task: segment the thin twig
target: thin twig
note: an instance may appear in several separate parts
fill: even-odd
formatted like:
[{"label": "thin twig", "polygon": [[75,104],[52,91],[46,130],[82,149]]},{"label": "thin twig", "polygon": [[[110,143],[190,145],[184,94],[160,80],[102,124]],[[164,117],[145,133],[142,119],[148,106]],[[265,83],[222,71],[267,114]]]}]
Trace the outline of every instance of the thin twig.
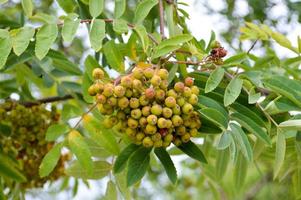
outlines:
[{"label": "thin twig", "polygon": [[75,125],[73,128],[74,129],[76,129],[79,124],[80,124],[84,117],[92,111],[98,104],[99,103],[94,103],[89,109],[89,110],[84,113],[79,120]]},{"label": "thin twig", "polygon": [[45,103],[49,103],[58,101],[62,101],[71,99],[75,98],[72,95],[68,94],[69,95],[61,96],[56,96],[44,98],[33,101],[21,102],[19,103],[22,105],[26,107],[29,107],[42,104]]},{"label": "thin twig", "polygon": [[252,49],[253,49],[258,41],[258,39],[256,39],[247,52],[248,55]]},{"label": "thin twig", "polygon": [[165,38],[164,29],[165,25],[164,24],[164,13],[163,0],[159,0],[159,10],[160,26],[160,33],[163,40]]}]

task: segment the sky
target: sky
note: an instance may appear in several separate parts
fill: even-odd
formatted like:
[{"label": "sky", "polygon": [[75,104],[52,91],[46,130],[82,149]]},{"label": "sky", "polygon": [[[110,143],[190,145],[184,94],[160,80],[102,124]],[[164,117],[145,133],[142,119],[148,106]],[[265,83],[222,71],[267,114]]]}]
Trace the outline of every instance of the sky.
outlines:
[{"label": "sky", "polygon": [[[218,33],[222,31],[227,25],[224,19],[217,15],[209,15],[205,13],[205,9],[203,8],[198,0],[184,0],[190,6],[182,8],[190,14],[190,18],[187,22],[189,28],[193,35],[198,39],[205,39],[205,41],[209,41],[210,36],[213,29],[217,34],[217,39],[220,38]],[[106,187],[106,183],[109,178],[105,178],[100,181],[89,181],[91,187],[87,188],[82,182],[79,185],[78,193],[74,200],[83,200],[98,199],[105,193]],[[290,31],[288,37],[291,41],[295,41],[299,33],[301,33],[301,26],[291,25],[286,24],[285,22],[281,22],[279,27]],[[273,0],[276,4],[270,12],[269,14],[273,17],[277,18],[275,17],[282,15],[287,15],[288,10],[287,12],[286,8],[281,0]],[[235,12],[239,16],[244,14],[248,9],[246,2],[243,0],[237,0],[238,4]],[[52,196],[49,196],[46,194],[41,195],[40,190],[36,190],[38,191],[33,191],[33,195],[28,195],[29,199],[36,200],[52,199]],[[210,4],[217,10],[222,9],[225,5],[223,0],[212,0],[210,1],[206,1]],[[62,200],[72,199],[71,193],[70,191],[61,193],[55,198]],[[282,56],[292,55],[292,53],[283,48],[278,46],[275,43],[277,52]],[[182,157],[172,157],[176,164],[176,168],[179,169],[180,167],[180,161],[186,156]],[[87,33],[82,24],[82,30],[77,34],[82,37],[86,37]],[[250,42],[246,42],[246,50],[251,44]],[[93,50],[86,52],[86,54],[90,54]],[[45,190],[47,190],[47,186],[45,186]],[[36,195],[36,198],[32,197]],[[55,191],[52,192],[56,193]]]}]

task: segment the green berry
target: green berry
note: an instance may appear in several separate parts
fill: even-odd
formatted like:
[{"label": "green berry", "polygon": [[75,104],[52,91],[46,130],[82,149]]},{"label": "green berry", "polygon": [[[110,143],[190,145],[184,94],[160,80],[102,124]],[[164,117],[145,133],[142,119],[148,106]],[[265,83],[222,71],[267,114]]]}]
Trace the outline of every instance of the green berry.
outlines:
[{"label": "green berry", "polygon": [[181,97],[177,98],[177,103],[181,108],[186,102],[185,98]]},{"label": "green berry", "polygon": [[146,127],[147,123],[148,125],[147,118],[146,117],[142,117],[139,119],[139,123],[140,127]]},{"label": "green berry", "polygon": [[126,119],[126,115],[123,111],[119,110],[116,115],[119,120],[125,120]]},{"label": "green berry", "polygon": [[147,118],[147,122],[152,125],[156,125],[157,121],[157,116],[155,115],[149,115]]},{"label": "green berry", "polygon": [[184,87],[184,89],[183,96],[189,98],[190,97],[192,93],[190,88],[188,87]]},{"label": "green berry", "polygon": [[185,126],[180,126],[176,128],[176,131],[177,135],[183,135],[186,133],[186,129]]},{"label": "green berry", "polygon": [[109,83],[104,86],[103,95],[106,95],[104,96],[109,97],[113,95],[114,91],[114,86],[111,84]]},{"label": "green berry", "polygon": [[183,122],[182,118],[178,115],[173,115],[172,120],[173,125],[176,127],[177,127],[183,124]]},{"label": "green berry", "polygon": [[147,88],[145,91],[145,95],[147,99],[153,99],[155,96],[155,90],[152,88]]},{"label": "green berry", "polygon": [[116,97],[111,96],[111,97],[108,98],[107,102],[109,105],[113,107],[113,106],[117,105],[117,101]]},{"label": "green berry", "polygon": [[150,81],[153,86],[156,87],[160,85],[161,81],[161,80],[160,76],[156,75],[154,75],[151,79]]},{"label": "green berry", "polygon": [[195,105],[198,103],[198,99],[197,95],[193,94],[189,97],[188,101],[190,104]]},{"label": "green berry", "polygon": [[171,89],[169,91],[168,89],[167,95],[168,97],[172,97],[177,98],[177,94],[175,90]]},{"label": "green berry", "polygon": [[138,126],[138,121],[132,118],[129,118],[127,122],[128,123],[128,127],[132,129],[136,129]]},{"label": "green berry", "polygon": [[167,128],[167,120],[164,118],[159,118],[158,121],[158,127],[161,128]]},{"label": "green berry", "polygon": [[132,74],[133,74],[133,77],[137,79],[142,79],[144,74],[142,69],[140,68],[135,68],[135,69]]},{"label": "green berry", "polygon": [[161,140],[157,141],[155,141],[153,146],[156,148],[162,147],[163,145],[163,141]]},{"label": "green berry", "polygon": [[142,83],[140,80],[136,79],[134,79],[133,82],[133,89],[140,90],[143,88]]},{"label": "green berry", "polygon": [[131,108],[138,108],[139,106],[139,99],[135,98],[131,98],[130,101],[130,103],[129,104]]},{"label": "green berry", "polygon": [[172,111],[174,115],[180,115],[181,113],[181,107],[177,104],[176,103],[175,107],[172,108]]},{"label": "green berry", "polygon": [[173,108],[176,104],[176,99],[174,97],[170,96],[166,98],[165,101],[165,105],[168,107]]},{"label": "green berry", "polygon": [[199,95],[199,88],[196,86],[192,86],[191,88],[191,92],[196,95]]},{"label": "green berry", "polygon": [[185,103],[182,108],[182,110],[184,114],[188,114],[192,112],[193,110],[193,106],[189,103]]},{"label": "green berry", "polygon": [[172,127],[172,125],[173,125],[171,120],[167,119],[169,120],[166,120],[166,128],[168,128],[168,129]]},{"label": "green berry", "polygon": [[124,76],[126,77],[122,77],[121,80],[121,85],[126,88],[131,88],[132,86],[132,78],[129,76]]},{"label": "green berry", "polygon": [[190,130],[189,133],[191,137],[196,137],[198,133],[198,130],[195,128],[194,128]]},{"label": "green berry", "polygon": [[114,94],[118,97],[123,97],[125,94],[126,90],[123,86],[119,85],[115,87],[114,90]]},{"label": "green berry", "polygon": [[138,141],[142,141],[145,136],[145,134],[141,132],[139,132],[138,134],[137,132],[136,139]]},{"label": "green berry", "polygon": [[141,95],[139,99],[139,102],[141,106],[145,106],[149,104],[149,101],[145,95]]},{"label": "green berry", "polygon": [[139,119],[140,118],[142,114],[140,109],[133,109],[131,112],[131,117],[135,119]]},{"label": "green berry", "polygon": [[104,77],[104,71],[103,70],[99,68],[95,68],[92,73],[92,76],[94,80],[103,79]]},{"label": "green berry", "polygon": [[155,134],[157,131],[157,127],[154,125],[148,124],[145,129],[145,133],[150,134]]},{"label": "green berry", "polygon": [[162,145],[164,148],[168,147],[171,143],[172,142],[168,142],[164,141],[162,144]]},{"label": "green berry", "polygon": [[102,104],[106,103],[107,98],[103,95],[101,94],[97,94],[96,98],[97,102]]},{"label": "green berry", "polygon": [[95,84],[91,85],[88,89],[88,92],[90,96],[95,96],[97,94]]},{"label": "green berry", "polygon": [[128,127],[128,129],[127,127],[125,131],[126,135],[127,135],[132,138],[135,137],[136,133],[136,129],[132,129]]},{"label": "green berry", "polygon": [[144,106],[142,109],[142,115],[146,117],[150,115],[151,113],[151,107],[149,106]]},{"label": "green berry", "polygon": [[181,138],[182,142],[187,143],[190,139],[190,135],[191,134],[187,133],[181,136]]},{"label": "green berry", "polygon": [[173,142],[175,146],[180,146],[182,143],[181,139],[177,138],[175,138]]},{"label": "green berry", "polygon": [[148,148],[152,147],[153,146],[153,142],[150,137],[145,137],[143,140],[142,144],[144,144],[142,145]]},{"label": "green berry", "polygon": [[171,117],[173,113],[171,109],[167,107],[164,107],[162,111],[163,116],[166,118],[170,118]]},{"label": "green berry", "polygon": [[168,142],[172,142],[173,138],[173,135],[172,134],[168,134],[164,137],[164,141]]},{"label": "green berry", "polygon": [[152,68],[148,68],[143,71],[144,75],[147,79],[151,79],[154,75],[154,70]]},{"label": "green berry", "polygon": [[156,104],[152,106],[151,109],[151,113],[158,116],[161,115],[163,109],[162,108],[159,104]]},{"label": "green berry", "polygon": [[122,109],[123,109],[127,108],[129,104],[129,101],[126,97],[122,97],[118,99],[118,106]]},{"label": "green berry", "polygon": [[102,93],[104,91],[104,87],[105,87],[103,83],[98,82],[96,83],[95,84],[95,89],[97,93]]},{"label": "green berry", "polygon": [[180,93],[184,92],[184,87],[185,87],[184,83],[180,82],[177,82],[174,86],[175,91]]},{"label": "green berry", "polygon": [[160,88],[164,90],[166,90],[168,87],[168,81],[166,80],[162,80],[160,84]]},{"label": "green berry", "polygon": [[128,98],[132,97],[133,93],[132,89],[126,89],[125,96]]},{"label": "green berry", "polygon": [[161,134],[159,133],[157,133],[151,136],[152,141],[156,142],[157,141],[161,140]]},{"label": "green berry", "polygon": [[155,96],[156,100],[159,101],[163,101],[165,98],[165,94],[164,90],[160,89],[158,89],[154,92],[156,93]]},{"label": "green berry", "polygon": [[159,75],[162,80],[166,80],[168,78],[169,72],[165,69],[160,69],[157,74]]}]

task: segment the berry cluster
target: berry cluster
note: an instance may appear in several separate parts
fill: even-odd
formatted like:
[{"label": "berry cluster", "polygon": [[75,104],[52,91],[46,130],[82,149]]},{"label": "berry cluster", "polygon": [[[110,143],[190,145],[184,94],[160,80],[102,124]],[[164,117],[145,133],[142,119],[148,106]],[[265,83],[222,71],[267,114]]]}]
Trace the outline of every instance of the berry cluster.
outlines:
[{"label": "berry cluster", "polygon": [[136,144],[142,144],[146,147],[167,147],[172,143],[178,146],[189,141],[191,137],[195,137],[201,125],[199,114],[195,111],[193,106],[197,104],[199,91],[198,87],[194,85],[194,80],[189,77],[182,82],[176,82],[171,88],[168,84],[167,78],[170,75],[166,69],[156,69],[150,68],[142,69],[136,67],[132,73],[121,78],[120,84],[115,85],[108,83],[103,83],[104,73],[99,67],[93,70],[93,77],[96,81],[89,87],[88,91],[91,96],[95,96],[98,106],[99,111],[105,115],[110,115],[105,119],[104,124],[108,129],[116,125],[117,130],[128,135]]},{"label": "berry cluster", "polygon": [[41,106],[35,106],[28,108],[16,103],[11,102],[7,102],[0,106],[0,124],[10,127],[10,134],[8,135],[0,134],[0,149],[6,154],[16,159],[22,172],[27,177],[27,181],[21,184],[22,188],[42,187],[45,182],[49,180],[52,181],[56,180],[64,174],[64,164],[66,160],[69,160],[69,155],[62,155],[55,169],[48,177],[40,178],[38,172],[40,164],[43,158],[52,147],[55,144],[45,141],[45,134],[48,127],[59,120],[59,115],[54,106],[50,112]]}]

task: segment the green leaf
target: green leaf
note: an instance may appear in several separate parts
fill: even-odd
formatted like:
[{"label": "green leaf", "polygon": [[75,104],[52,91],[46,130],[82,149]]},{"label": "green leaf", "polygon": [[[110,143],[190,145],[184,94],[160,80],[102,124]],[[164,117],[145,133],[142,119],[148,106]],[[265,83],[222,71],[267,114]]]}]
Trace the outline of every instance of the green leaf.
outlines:
[{"label": "green leaf", "polygon": [[241,63],[247,59],[247,54],[245,53],[241,53],[236,55],[235,55],[226,59],[223,64],[223,65],[228,66],[234,66]]},{"label": "green leaf", "polygon": [[223,68],[221,67],[217,67],[210,75],[206,83],[205,89],[205,93],[208,93],[214,90],[219,84],[222,80],[224,76],[224,72],[225,72]]},{"label": "green leaf", "polygon": [[301,41],[300,36],[297,37],[298,49],[299,53],[301,53]]},{"label": "green leaf", "polygon": [[267,145],[271,145],[271,140],[269,136],[267,135],[266,131],[263,130],[262,127],[261,127],[251,119],[244,115],[239,113],[232,113],[230,117],[238,122],[245,128],[250,132],[256,136],[261,140],[267,144]]},{"label": "green leaf", "polygon": [[182,35],[177,35],[165,40],[164,40],[160,43],[159,44],[156,48],[159,49],[161,49],[168,46],[175,46],[181,44],[182,44],[189,41],[193,39],[193,37],[189,34],[180,34]]},{"label": "green leaf", "polygon": [[144,1],[140,1],[136,8],[135,13],[134,20],[133,20],[135,24],[139,24],[140,23],[146,18],[150,11],[158,2],[158,0],[142,0]]},{"label": "green leaf", "polygon": [[92,156],[89,147],[85,141],[83,137],[78,131],[74,130],[68,134],[68,145],[72,153],[74,153],[82,168],[86,170],[87,174],[90,175],[93,173],[93,163],[91,158]]},{"label": "green leaf", "polygon": [[139,25],[135,27],[134,30],[139,37],[139,39],[142,45],[142,47],[145,53],[147,52],[149,45],[149,40],[146,29],[144,26],[140,25]]},{"label": "green leaf", "polygon": [[301,131],[301,120],[299,119],[294,119],[296,120],[291,120],[285,121],[279,124],[279,128],[283,129],[284,130],[296,130]]},{"label": "green leaf", "polygon": [[104,198],[106,200],[117,200],[117,191],[116,186],[113,181],[110,180],[109,182],[108,180],[107,187]]},{"label": "green leaf", "polygon": [[77,4],[75,0],[57,0],[58,3],[61,8],[67,13],[72,13],[75,9],[78,6],[76,6]]},{"label": "green leaf", "polygon": [[115,32],[119,34],[126,33],[128,32],[128,28],[127,21],[126,21],[122,19],[117,19],[113,21],[113,29]]},{"label": "green leaf", "polygon": [[248,99],[248,103],[250,104],[254,104],[260,99],[261,95],[261,93],[256,93],[255,91],[255,87],[252,87],[249,92]]},{"label": "green leaf", "polygon": [[212,98],[202,95],[199,95],[199,99],[198,97],[199,102],[198,106],[201,108],[213,108],[220,112],[220,113],[224,115],[225,118],[228,118],[228,113],[224,106],[223,105]]},{"label": "green leaf", "polygon": [[223,150],[230,146],[232,140],[231,136],[232,137],[230,133],[230,131],[226,130],[226,131],[222,133],[217,146],[216,148],[219,150]]},{"label": "green leaf", "polygon": [[80,23],[80,19],[76,18],[78,17],[77,14],[71,13],[64,19],[63,29],[62,27],[62,35],[63,39],[67,42],[72,42],[77,31],[78,27]]},{"label": "green leaf", "polygon": [[24,182],[26,181],[26,177],[18,170],[15,163],[8,157],[4,154],[0,152],[0,176],[3,177],[14,180],[15,181],[20,182]]},{"label": "green leaf", "polygon": [[245,160],[243,155],[241,154],[239,154],[237,160],[234,171],[234,179],[235,187],[239,190],[241,189],[244,184],[245,180],[247,176],[247,172],[248,162]]},{"label": "green leaf", "polygon": [[192,158],[198,161],[205,163],[207,163],[207,161],[203,153],[202,152],[193,142],[190,141],[186,143],[181,144],[183,145],[178,146],[179,149],[186,154]]},{"label": "green leaf", "polygon": [[89,0],[89,10],[92,17],[95,18],[99,16],[103,11],[104,7],[104,0]]},{"label": "green leaf", "polygon": [[140,146],[133,144],[128,145],[121,153],[120,153],[115,162],[114,167],[113,169],[114,173],[119,173],[124,169],[129,158],[139,147]]},{"label": "green leaf", "polygon": [[124,62],[123,59],[122,55],[117,46],[114,42],[113,40],[109,40],[103,47],[103,51],[106,59],[108,63],[111,67],[112,68],[119,72],[124,72],[125,70]]},{"label": "green leaf", "polygon": [[88,145],[92,156],[98,158],[102,158],[100,159],[106,158],[110,156],[112,156],[112,154],[106,150],[103,146],[100,146],[100,144],[95,142],[93,139],[89,138],[85,138],[85,141]]},{"label": "green leaf", "polygon": [[48,52],[51,46],[55,41],[58,33],[58,28],[56,24],[44,24],[38,31],[36,37],[35,53],[36,57],[40,60],[44,58]]},{"label": "green leaf", "polygon": [[12,42],[8,31],[4,29],[0,29],[0,71],[5,64],[12,47]]},{"label": "green leaf", "polygon": [[235,101],[238,97],[241,92],[242,86],[243,86],[243,82],[242,80],[238,78],[233,78],[235,79],[232,79],[226,88],[224,96],[224,105],[227,106],[228,106],[235,102]]},{"label": "green leaf", "polygon": [[61,117],[63,121],[67,121],[71,118],[77,117],[82,115],[82,109],[79,107],[74,105],[68,104],[64,104],[63,107],[61,114]]},{"label": "green leaf", "polygon": [[21,3],[22,4],[22,8],[24,12],[27,17],[31,17],[32,15],[33,9],[33,5],[32,0],[22,0]]},{"label": "green leaf", "polygon": [[154,54],[153,52],[152,59],[153,59],[163,56],[172,52],[180,48],[182,46],[178,45],[174,45],[172,46],[166,46],[162,48],[159,49],[157,48],[154,49]]},{"label": "green leaf", "polygon": [[291,50],[295,52],[297,52],[297,50],[293,47],[291,43],[283,34],[276,32],[272,32],[271,37],[280,45]]},{"label": "green leaf", "polygon": [[12,42],[14,53],[18,56],[19,56],[25,51],[28,46],[30,42],[30,41],[34,35],[35,31],[33,28],[29,27],[25,27],[18,29],[14,29],[10,31],[11,39],[12,37]]},{"label": "green leaf", "polygon": [[273,178],[276,179],[277,175],[278,175],[281,168],[284,162],[285,157],[286,145],[285,135],[279,128],[277,131],[277,138],[276,145],[275,158],[274,169],[273,167],[274,173]]},{"label": "green leaf", "polygon": [[44,13],[38,12],[40,13],[38,13],[33,16],[29,18],[33,21],[41,22],[47,24],[54,24],[52,25],[56,24],[56,22],[57,18],[55,16]]},{"label": "green leaf", "polygon": [[98,180],[108,175],[112,168],[111,164],[105,161],[96,161],[92,162],[92,172],[94,172],[90,174],[90,172],[85,168],[83,168],[81,164],[77,161],[76,161],[72,163],[70,167],[65,170],[67,171],[65,171],[68,176],[71,176],[77,178],[87,179],[91,179]]},{"label": "green leaf", "polygon": [[253,154],[251,145],[248,139],[248,138],[244,132],[241,127],[236,124],[232,123],[230,123],[231,132],[233,136],[233,138],[237,145],[240,149],[242,153],[247,160],[247,161],[251,162],[253,159]]},{"label": "green leaf", "polygon": [[179,65],[178,64],[174,64],[170,70],[169,71],[168,81],[168,85],[173,81],[176,75],[176,73],[178,70]]},{"label": "green leaf", "polygon": [[167,149],[160,147],[162,148],[155,148],[154,152],[155,152],[156,155],[161,162],[170,180],[173,184],[175,184],[177,180],[177,172],[173,162],[170,157],[166,150]]},{"label": "green leaf", "polygon": [[88,89],[91,85],[93,83],[89,77],[88,73],[86,73],[88,72],[84,73],[83,77],[82,86],[82,91],[84,100],[88,103],[92,103],[94,102],[94,98],[93,97],[89,95],[88,90]]},{"label": "green leaf", "polygon": [[150,154],[151,148],[140,147],[137,151],[135,151],[129,159],[128,165],[127,180],[127,185],[128,187],[134,184],[140,180],[144,175],[146,173],[147,169],[149,166],[150,158]]},{"label": "green leaf", "polygon": [[93,49],[97,52],[101,49],[102,45],[102,42],[105,37],[105,26],[106,26],[104,21],[100,19],[94,19],[91,24],[90,27],[90,31],[89,35],[90,39],[90,43]]},{"label": "green leaf", "polygon": [[125,12],[126,6],[126,0],[115,0],[114,14],[115,18],[120,18],[123,14]]},{"label": "green leaf", "polygon": [[216,109],[210,108],[203,108],[205,109],[198,110],[202,116],[206,118],[218,126],[223,130],[227,129],[228,123],[228,119],[218,111]]},{"label": "green leaf", "polygon": [[9,0],[0,0],[0,4],[3,4],[7,2]]},{"label": "green leaf", "polygon": [[131,193],[131,192],[130,188],[127,187],[126,180],[126,171],[122,172],[124,173],[115,174],[115,180],[119,190],[124,198],[126,200],[132,200]]},{"label": "green leaf", "polygon": [[68,125],[64,124],[54,124],[49,127],[48,128],[46,134],[46,141],[54,141],[58,138],[65,133],[67,133],[69,130],[70,129]]},{"label": "green leaf", "polygon": [[44,157],[39,167],[39,173],[40,177],[44,177],[49,175],[54,169],[61,156],[61,150],[64,145],[64,143],[59,143],[52,147],[52,148]]},{"label": "green leaf", "polygon": [[216,164],[216,179],[220,182],[226,173],[228,165],[229,159],[229,150],[227,149],[223,150],[219,150],[217,153]]}]

